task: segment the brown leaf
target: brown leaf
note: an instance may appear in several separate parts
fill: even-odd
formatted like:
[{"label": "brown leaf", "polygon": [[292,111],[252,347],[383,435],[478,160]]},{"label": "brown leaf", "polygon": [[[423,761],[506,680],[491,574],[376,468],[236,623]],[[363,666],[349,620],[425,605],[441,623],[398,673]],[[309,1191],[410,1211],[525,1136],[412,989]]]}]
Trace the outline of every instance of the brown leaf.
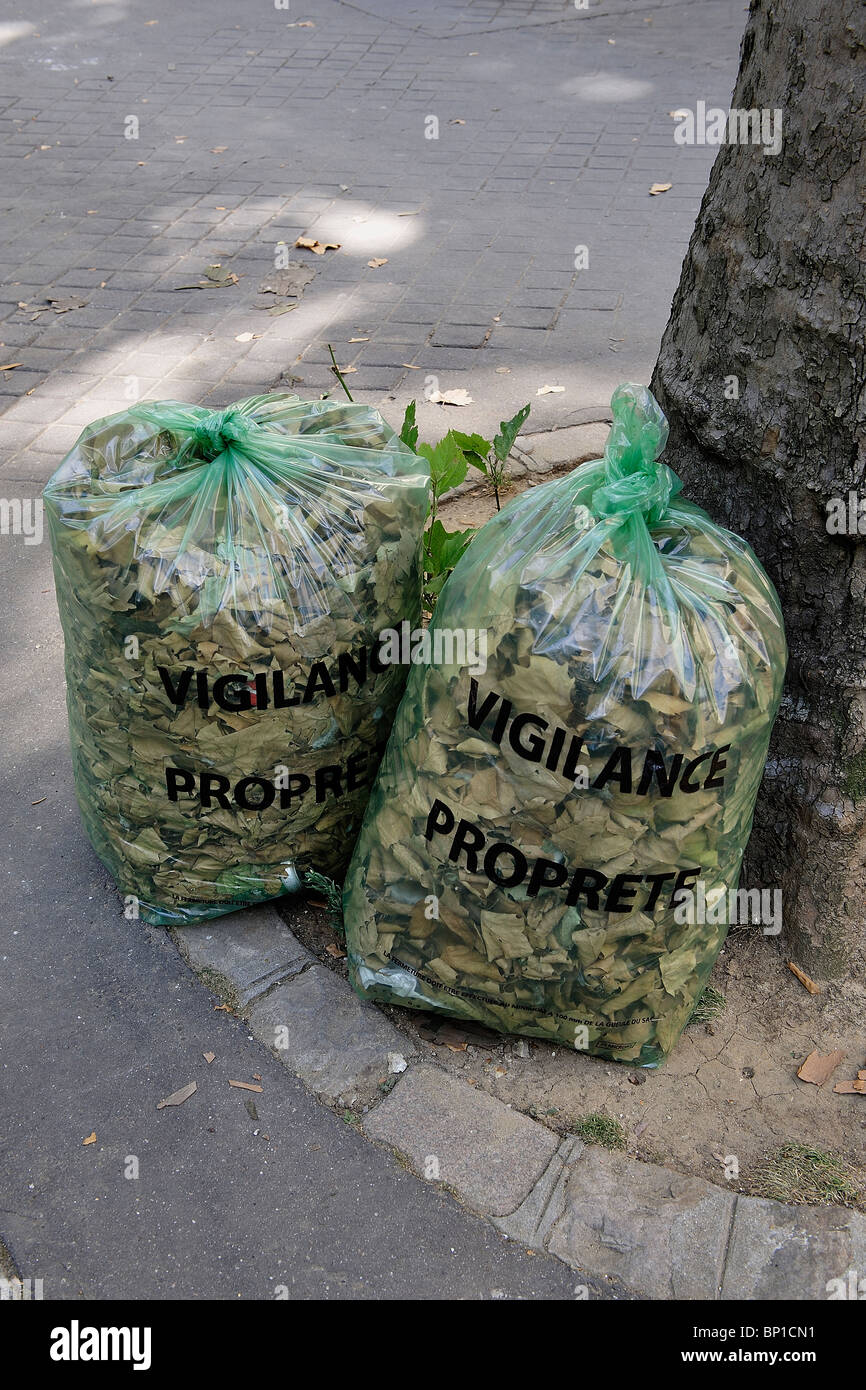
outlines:
[{"label": "brown leaf", "polygon": [[19,367],[24,364],[21,362],[12,362],[0,366],[0,371],[9,371]]},{"label": "brown leaf", "polygon": [[349,344],[353,343],[364,342],[370,341],[369,337],[353,337],[348,340]]},{"label": "brown leaf", "polygon": [[215,1052],[209,1051],[202,1054],[205,1061],[210,1065],[215,1059]]},{"label": "brown leaf", "polygon": [[47,303],[53,307],[55,313],[59,314],[83,307],[87,306],[88,301],[76,296],[56,297],[47,296]]},{"label": "brown leaf", "polygon": [[673,184],[669,183],[654,183],[649,190],[649,195],[654,196],[670,190]]},{"label": "brown leaf", "polygon": [[824,1056],[813,1050],[799,1068],[797,1074],[801,1080],[820,1086],[825,1083],[844,1057],[844,1052],[837,1049]]},{"label": "brown leaf", "polygon": [[436,1045],[446,1046],[451,1050],[457,1052],[465,1051],[469,1042],[469,1037],[465,1031],[449,1023],[444,1023],[439,1027],[433,1040]]},{"label": "brown leaf", "polygon": [[184,1103],[197,1089],[197,1083],[193,1081],[159,1102],[155,1108],[160,1109],[169,1106],[176,1106]]},{"label": "brown leaf", "polygon": [[854,1081],[845,1081],[836,1083],[833,1088],[833,1092],[841,1094],[866,1094],[866,1080],[859,1079]]},{"label": "brown leaf", "polygon": [[263,1093],[263,1086],[236,1080],[229,1080],[228,1084],[232,1087],[254,1092],[259,1093]]},{"label": "brown leaf", "polygon": [[792,961],[787,961],[788,967],[804,986],[812,995],[816,995],[820,993],[820,987],[799,967]]},{"label": "brown leaf", "polygon": [[94,1130],[91,1134],[82,1141],[84,1147],[85,1146],[95,1144],[97,1139],[96,1131]]},{"label": "brown leaf", "polygon": [[328,249],[340,249],[340,244],[336,243],[321,243],[317,239],[308,237],[298,237],[294,244],[296,248],[309,249],[318,255],[323,255]]},{"label": "brown leaf", "polygon": [[306,287],[315,277],[316,272],[308,265],[298,262],[291,261],[282,269],[274,272],[260,284],[258,293],[297,297],[301,295]]},{"label": "brown leaf", "polygon": [[326,952],[335,959],[341,959],[345,958],[346,954],[336,943],[329,943],[325,948]]},{"label": "brown leaf", "polygon": [[373,258],[367,262],[368,267],[373,268],[377,268],[388,263],[388,258]]},{"label": "brown leaf", "polygon": [[473,399],[465,388],[458,388],[445,392],[433,391],[427,398],[431,403],[435,403],[456,406],[466,406],[472,403]]}]

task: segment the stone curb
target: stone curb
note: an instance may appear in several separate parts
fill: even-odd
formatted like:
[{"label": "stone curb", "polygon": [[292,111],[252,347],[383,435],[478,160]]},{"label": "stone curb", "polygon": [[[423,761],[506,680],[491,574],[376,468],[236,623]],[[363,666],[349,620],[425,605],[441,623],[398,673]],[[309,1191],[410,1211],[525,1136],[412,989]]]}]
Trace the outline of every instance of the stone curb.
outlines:
[{"label": "stone curb", "polygon": [[[600,407],[577,412],[590,418],[583,422],[550,430],[522,435],[513,447],[506,468],[506,476],[511,479],[524,477],[528,473],[543,475],[566,463],[576,464],[602,456],[611,418],[609,407]],[[442,501],[448,501],[487,486],[482,477],[473,475],[443,495]]]},{"label": "stone curb", "polygon": [[623,1290],[651,1300],[826,1300],[829,1280],[844,1280],[849,1270],[866,1271],[866,1217],[843,1208],[799,1207],[727,1192],[705,1181],[567,1137],[561,1140],[545,1126],[425,1060],[411,1065],[418,1054],[375,1006],[361,1000],[347,983],[317,961],[297,940],[273,907],[266,905],[173,931],[180,952],[206,984],[247,1018],[251,1032],[326,1105],[357,1108],[365,1136],[396,1151],[421,1178],[440,1183],[509,1238],[554,1256],[581,1274],[605,1278]]}]

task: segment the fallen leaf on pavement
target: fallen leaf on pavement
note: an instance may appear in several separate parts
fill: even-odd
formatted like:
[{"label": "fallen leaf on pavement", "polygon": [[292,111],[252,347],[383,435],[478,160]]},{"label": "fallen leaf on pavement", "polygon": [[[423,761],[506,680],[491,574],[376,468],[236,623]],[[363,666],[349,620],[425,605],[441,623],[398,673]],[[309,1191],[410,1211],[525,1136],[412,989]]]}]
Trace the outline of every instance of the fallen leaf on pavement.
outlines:
[{"label": "fallen leaf on pavement", "polygon": [[285,268],[274,272],[259,285],[258,293],[297,297],[301,295],[306,287],[315,277],[316,272],[309,266],[300,262],[290,261]]},{"label": "fallen leaf on pavement", "polygon": [[348,340],[349,344],[353,343],[364,342],[370,341],[369,337],[353,337]]},{"label": "fallen leaf on pavement", "polygon": [[788,967],[798,979],[811,994],[816,995],[820,993],[820,987],[799,967],[793,961],[787,961]]},{"label": "fallen leaf on pavement", "polygon": [[866,1080],[858,1080],[854,1081],[848,1081],[840,1082],[834,1085],[833,1089],[835,1093],[846,1094],[866,1094]]},{"label": "fallen leaf on pavement", "polygon": [[844,1057],[844,1052],[837,1049],[824,1056],[813,1050],[799,1068],[797,1074],[801,1080],[820,1086],[825,1083]]},{"label": "fallen leaf on pavement", "polygon": [[12,362],[7,364],[0,366],[0,371],[9,371],[19,367],[24,364],[20,362]]},{"label": "fallen leaf on pavement", "polygon": [[95,1143],[97,1139],[96,1131],[94,1131],[82,1141],[84,1147]]},{"label": "fallen leaf on pavement", "polygon": [[335,959],[344,959],[346,954],[336,943],[329,943],[325,948],[326,952]]},{"label": "fallen leaf on pavement", "polygon": [[458,118],[454,118],[449,121],[450,124],[461,125],[466,125],[466,120]]},{"label": "fallen leaf on pavement", "polygon": [[263,1093],[263,1086],[236,1080],[229,1080],[228,1083],[231,1087],[242,1089],[258,1093]]},{"label": "fallen leaf on pavement", "polygon": [[219,262],[205,268],[203,279],[197,282],[176,286],[174,290],[191,289],[209,289],[222,288],[238,283],[239,278],[235,273],[224,267]]},{"label": "fallen leaf on pavement", "polygon": [[87,306],[88,301],[76,296],[54,297],[49,296],[47,299],[48,304],[53,308],[54,312],[59,314]]},{"label": "fallen leaf on pavement", "polygon": [[322,243],[316,239],[308,237],[298,237],[294,244],[296,248],[309,249],[318,255],[323,255],[328,249],[340,249],[340,244],[336,243]]},{"label": "fallen leaf on pavement", "polygon": [[228,1004],[223,1004],[214,1006],[214,1011],[220,1011],[231,1012],[231,1006]]},{"label": "fallen leaf on pavement", "polygon": [[465,388],[457,388],[446,392],[433,391],[427,398],[431,403],[458,406],[465,406],[473,402],[473,399]]},{"label": "fallen leaf on pavement", "polygon": [[561,386],[546,384],[536,390],[536,396],[542,396],[548,394],[564,392],[565,388]]},{"label": "fallen leaf on pavement", "polygon": [[261,336],[261,335],[250,332],[245,332],[239,335],[236,335],[235,341],[242,343],[249,342]]},{"label": "fallen leaf on pavement", "polygon": [[405,368],[412,370],[421,370],[421,367],[418,365],[404,362],[400,364]]},{"label": "fallen leaf on pavement", "polygon": [[210,1065],[215,1059],[215,1052],[205,1052],[202,1054],[205,1061]]},{"label": "fallen leaf on pavement", "polygon": [[654,183],[649,190],[649,195],[654,196],[663,193],[671,189],[673,183]]},{"label": "fallen leaf on pavement", "polygon": [[211,149],[210,153],[219,154],[224,152],[229,148],[226,146],[219,146]]},{"label": "fallen leaf on pavement", "polygon": [[193,1081],[164,1099],[157,1103],[156,1109],[160,1109],[169,1106],[176,1106],[185,1102],[197,1089],[197,1083]]},{"label": "fallen leaf on pavement", "polygon": [[377,268],[388,263],[388,258],[373,258],[367,262],[368,267],[373,268]]}]

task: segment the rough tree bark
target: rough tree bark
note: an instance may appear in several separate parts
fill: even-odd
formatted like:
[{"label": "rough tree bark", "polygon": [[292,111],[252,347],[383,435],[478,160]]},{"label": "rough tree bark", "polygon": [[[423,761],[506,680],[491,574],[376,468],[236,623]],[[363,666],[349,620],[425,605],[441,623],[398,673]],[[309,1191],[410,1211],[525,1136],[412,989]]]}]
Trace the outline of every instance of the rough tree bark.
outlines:
[{"label": "rough tree bark", "polygon": [[791,648],[786,690],[760,798],[743,881],[754,886],[782,886],[787,951],[818,976],[863,978],[866,935],[866,552],[863,536],[828,535],[826,501],[854,490],[866,497],[864,336],[866,296],[863,271],[866,59],[866,8],[853,0],[752,0],[732,108],[782,110],[783,149],[774,157],[751,145],[722,145],[699,214],[651,386],[670,419],[671,439],[666,456],[692,498],[750,541],[778,587]]}]

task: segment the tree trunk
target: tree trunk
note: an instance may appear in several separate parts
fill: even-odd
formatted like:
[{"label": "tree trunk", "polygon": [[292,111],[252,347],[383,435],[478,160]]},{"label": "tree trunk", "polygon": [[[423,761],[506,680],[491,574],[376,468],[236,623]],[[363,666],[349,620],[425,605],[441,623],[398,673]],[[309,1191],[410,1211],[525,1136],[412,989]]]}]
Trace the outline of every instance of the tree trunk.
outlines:
[{"label": "tree trunk", "polygon": [[864,119],[866,8],[853,0],[752,0],[732,108],[782,110],[782,149],[776,156],[751,143],[721,145],[690,245],[651,385],[672,426],[666,458],[683,480],[685,494],[749,540],[779,590],[790,647],[786,692],[774,735],[744,872],[747,885],[782,888],[785,951],[819,977],[864,976],[866,899],[866,554],[862,535],[829,534],[826,502],[866,488],[864,357],[866,290],[861,259],[864,240]]}]

